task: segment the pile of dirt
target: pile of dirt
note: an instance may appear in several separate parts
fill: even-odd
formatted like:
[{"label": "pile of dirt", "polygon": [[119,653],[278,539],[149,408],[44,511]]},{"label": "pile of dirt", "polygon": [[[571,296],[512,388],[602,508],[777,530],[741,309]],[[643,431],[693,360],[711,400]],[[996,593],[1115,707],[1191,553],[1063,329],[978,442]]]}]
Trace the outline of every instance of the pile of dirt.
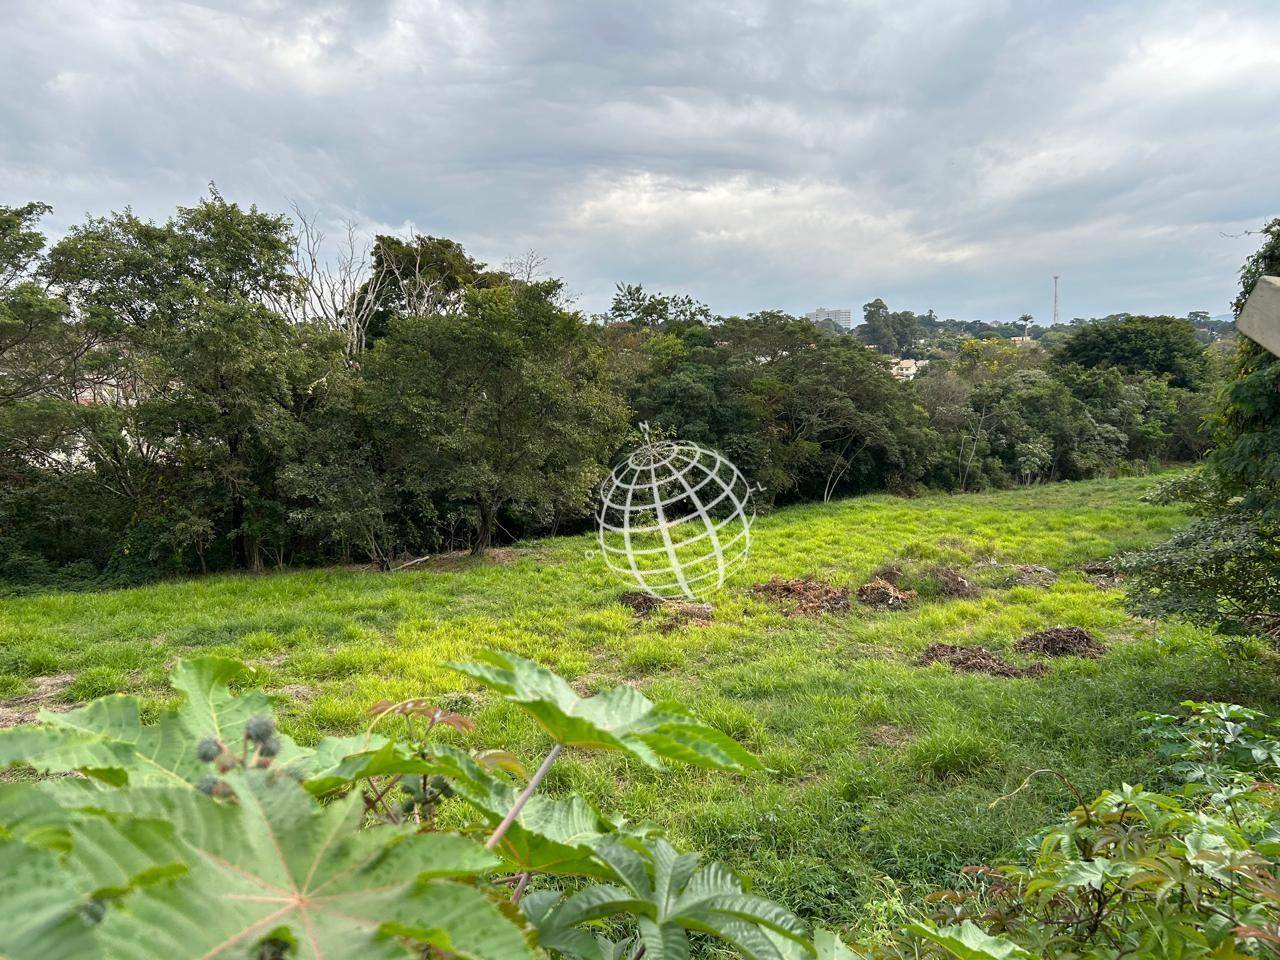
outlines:
[{"label": "pile of dirt", "polygon": [[845,612],[850,608],[850,590],[846,587],[838,587],[820,580],[808,578],[784,579],[775,576],[769,582],[754,584],[753,591],[786,606],[787,616],[817,616]]},{"label": "pile of dirt", "polygon": [[1109,589],[1118,586],[1122,580],[1119,572],[1107,561],[1095,561],[1084,564],[1081,568],[1087,579],[1095,585],[1100,587]]},{"label": "pile of dirt", "polygon": [[691,602],[680,600],[664,600],[641,591],[629,591],[619,596],[619,602],[630,608],[639,620],[658,619],[659,629],[667,632],[687,623],[708,623],[713,619],[714,609],[711,604]]},{"label": "pile of dirt", "polygon": [[1039,654],[1052,657],[1073,656],[1097,658],[1106,652],[1106,647],[1098,640],[1082,628],[1059,626],[1033,633],[1017,641],[1014,648],[1019,652]]},{"label": "pile of dirt", "polygon": [[1057,573],[1048,567],[1035,564],[1015,564],[1013,567],[1014,573],[1009,581],[1010,585],[1035,586],[1050,586],[1057,580]]},{"label": "pile of dirt", "polygon": [[1004,678],[1035,677],[1043,675],[1047,669],[1042,663],[1023,668],[1008,662],[997,654],[981,646],[964,646],[936,643],[927,647],[918,662],[919,666],[944,662],[957,672],[976,672]]},{"label": "pile of dirt", "polygon": [[889,609],[902,608],[916,597],[916,592],[911,590],[902,590],[884,578],[875,578],[857,589],[857,597],[860,602],[872,606]]},{"label": "pile of dirt", "polygon": [[962,599],[972,599],[978,597],[981,592],[979,587],[952,568],[941,566],[933,566],[928,569],[927,574],[938,582],[941,595],[948,597]]},{"label": "pile of dirt", "polygon": [[6,728],[34,721],[39,711],[45,709],[60,712],[71,709],[72,705],[54,703],[56,697],[74,681],[74,675],[69,673],[33,678],[34,690],[27,695],[0,702],[0,729]]},{"label": "pile of dirt", "polygon": [[873,580],[877,579],[885,581],[899,588],[906,572],[899,566],[895,564],[891,564],[880,567],[871,574]]},{"label": "pile of dirt", "polygon": [[647,617],[662,605],[663,601],[657,597],[641,591],[628,591],[618,597],[619,602],[631,609],[636,615],[642,618]]}]

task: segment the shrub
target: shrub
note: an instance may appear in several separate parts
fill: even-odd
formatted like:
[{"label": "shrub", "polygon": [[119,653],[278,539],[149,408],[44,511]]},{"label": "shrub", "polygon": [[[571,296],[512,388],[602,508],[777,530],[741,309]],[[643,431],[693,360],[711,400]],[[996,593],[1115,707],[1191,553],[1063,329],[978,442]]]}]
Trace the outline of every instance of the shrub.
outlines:
[{"label": "shrub", "polygon": [[889,946],[864,949],[866,956],[997,958],[1243,957],[1280,955],[1280,883],[1275,876],[1280,850],[1280,801],[1275,780],[1280,758],[1279,731],[1259,713],[1226,703],[1188,703],[1178,716],[1147,715],[1148,729],[1182,783],[1177,789],[1161,793],[1126,784],[1072,810],[1065,822],[1044,831],[1029,864],[968,868],[969,886],[932,895],[932,916],[910,926]]}]

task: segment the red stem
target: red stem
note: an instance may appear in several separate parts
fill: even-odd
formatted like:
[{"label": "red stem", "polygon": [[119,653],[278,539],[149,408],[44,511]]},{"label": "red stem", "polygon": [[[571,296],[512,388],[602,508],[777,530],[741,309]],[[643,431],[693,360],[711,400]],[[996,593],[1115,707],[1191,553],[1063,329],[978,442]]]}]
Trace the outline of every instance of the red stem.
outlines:
[{"label": "red stem", "polygon": [[485,843],[486,849],[493,849],[500,841],[522,810],[539,785],[562,750],[562,744],[557,743],[550,751],[525,788],[517,798],[514,804]]}]

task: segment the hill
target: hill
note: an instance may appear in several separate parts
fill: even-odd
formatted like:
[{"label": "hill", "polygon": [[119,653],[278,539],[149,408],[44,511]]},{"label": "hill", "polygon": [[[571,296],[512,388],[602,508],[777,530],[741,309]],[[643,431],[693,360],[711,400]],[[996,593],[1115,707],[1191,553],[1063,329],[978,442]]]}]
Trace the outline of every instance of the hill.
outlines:
[{"label": "hill", "polygon": [[[1039,767],[1063,770],[1086,796],[1123,781],[1149,781],[1154,757],[1134,731],[1137,711],[1169,709],[1183,699],[1227,699],[1268,709],[1280,703],[1274,663],[1257,647],[1228,648],[1207,632],[1127,617],[1113,580],[1084,564],[1163,537],[1184,519],[1177,509],[1136,502],[1151,479],[1135,478],[909,500],[880,496],[787,509],[758,520],[752,558],[717,599],[712,620],[638,614],[618,600],[627,587],[608,577],[585,536],[533,542],[480,561],[451,556],[394,574],[337,569],[203,578],[107,593],[54,593],[0,601],[0,721],[121,689],[163,698],[165,666],[192,653],[225,653],[256,663],[281,704],[288,731],[302,739],[361,727],[366,706],[383,697],[426,696],[482,719],[470,746],[506,746],[533,760],[544,741],[516,711],[478,695],[439,663],[492,645],[522,653],[566,673],[583,693],[619,680],[641,685],[654,699],[678,698],[758,752],[774,773],[733,779],[686,769],[657,774],[608,757],[557,764],[550,787],[570,786],[634,818],[653,817],[682,844],[705,849],[756,879],[761,890],[805,914],[861,928],[893,921],[902,899],[949,879],[964,864],[1015,854],[1023,839],[1070,804],[1066,786],[1045,780],[992,807]],[[1084,628],[1109,649],[1101,658],[1053,658],[1015,650],[1019,638],[1055,625]],[[808,577],[832,586],[833,614],[803,616],[751,587],[774,578]],[[944,663],[919,664],[933,643],[984,646],[1016,676],[957,672]],[[863,584],[879,571],[920,595],[900,610],[867,606],[838,591]]]}]

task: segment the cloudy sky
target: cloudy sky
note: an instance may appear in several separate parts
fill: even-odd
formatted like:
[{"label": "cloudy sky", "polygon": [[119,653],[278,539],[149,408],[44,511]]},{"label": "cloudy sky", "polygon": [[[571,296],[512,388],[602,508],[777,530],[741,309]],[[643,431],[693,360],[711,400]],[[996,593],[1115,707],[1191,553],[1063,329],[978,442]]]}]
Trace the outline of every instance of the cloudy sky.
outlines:
[{"label": "cloudy sky", "polygon": [[215,181],[226,197],[283,211],[291,200],[333,225],[348,217],[372,232],[410,229],[453,237],[492,263],[534,247],[590,310],[602,308],[619,280],[693,295],[721,312],[849,306],[882,296],[892,305],[966,318],[1050,317],[1053,273],[1061,274],[1063,318],[1115,312],[1226,312],[1239,263],[1257,243],[1241,233],[1280,213],[1280,24],[1275,0],[1127,0],[854,0],[850,2],[646,0],[379,0],[174,3],[167,0],[0,0],[6,35],[0,66],[0,203],[52,202],[51,234],[86,216],[124,207],[160,219]]}]

